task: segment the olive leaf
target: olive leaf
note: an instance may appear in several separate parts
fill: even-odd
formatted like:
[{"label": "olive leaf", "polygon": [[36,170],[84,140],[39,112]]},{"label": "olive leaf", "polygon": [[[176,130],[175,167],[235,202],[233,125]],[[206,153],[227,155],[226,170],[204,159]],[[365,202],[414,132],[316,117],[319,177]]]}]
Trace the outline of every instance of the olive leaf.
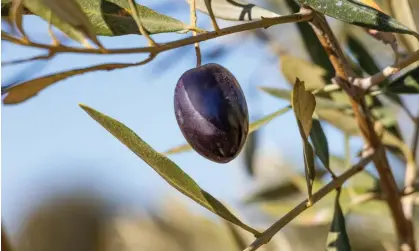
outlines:
[{"label": "olive leaf", "polygon": [[[392,15],[398,20],[413,30],[418,31],[419,27],[419,22],[415,23],[415,18],[419,21],[417,18],[417,13],[416,15],[412,12],[418,9],[419,5],[417,1],[401,0],[397,0],[399,1],[390,2],[391,5],[393,5],[392,10]],[[419,44],[418,40],[412,37],[408,36],[404,36],[400,39],[406,47],[407,51],[413,52],[419,49]],[[415,8],[415,3],[416,5],[416,9]]]},{"label": "olive leaf", "polygon": [[102,64],[89,67],[85,68],[74,69],[45,76],[29,80],[19,84],[11,86],[10,88],[7,88],[3,91],[2,89],[2,94],[7,93],[7,96],[3,99],[3,103],[8,105],[20,103],[29,99],[38,94],[39,92],[57,82],[74,76],[79,75],[90,72],[105,70],[107,71],[124,68],[136,66],[142,63],[110,63],[108,64]]},{"label": "olive leaf", "polygon": [[335,175],[334,174],[330,167],[329,151],[327,138],[324,132],[320,122],[317,118],[313,118],[312,127],[310,134],[310,138],[313,144],[315,152],[325,168],[333,175]]},{"label": "olive leaf", "polygon": [[299,3],[306,5],[323,14],[335,18],[344,22],[363,27],[378,30],[378,31],[393,32],[405,34],[410,34],[415,36],[419,36],[415,31],[413,31],[393,18],[380,11],[359,2],[352,0],[298,0]]},{"label": "olive leaf", "polygon": [[308,140],[311,130],[313,121],[312,118],[316,105],[316,100],[314,95],[310,92],[305,90],[304,82],[300,81],[297,77],[292,93],[291,98],[292,102],[292,106],[297,122],[301,137],[303,141],[304,162],[305,166],[307,186],[309,198],[310,200],[312,193],[312,187],[315,177],[315,173],[314,156],[313,149]]},{"label": "olive leaf", "polygon": [[254,162],[258,141],[259,137],[258,135],[258,131],[254,131],[253,133],[249,134],[245,144],[244,153],[244,162],[247,173],[251,176],[255,175],[254,174]]},{"label": "olive leaf", "polygon": [[[267,124],[274,119],[279,116],[283,114],[291,109],[289,105],[286,107],[281,109],[254,122],[249,125],[249,131],[248,133],[250,134],[256,131],[263,126]],[[188,143],[181,145],[170,149],[164,152],[165,155],[174,154],[185,152],[192,150],[192,148]]]},{"label": "olive leaf", "polygon": [[[291,55],[283,55],[280,59],[281,70],[287,80],[289,84],[294,84],[296,78],[298,77],[302,79],[310,79],[310,83],[307,83],[306,90],[313,91],[317,89],[320,89],[331,83],[329,76],[329,72],[324,68],[318,65],[313,63]],[[325,99],[329,97],[333,98],[336,103],[343,103],[349,106],[350,102],[348,96],[341,92],[333,92],[329,94],[322,94]]]},{"label": "olive leaf", "polygon": [[[129,3],[125,0],[77,0],[84,13],[86,14],[93,28],[96,35],[103,36],[116,36],[132,34],[141,34],[136,23],[131,14]],[[149,34],[153,34],[171,32],[181,32],[188,29],[188,25],[176,19],[159,13],[142,5],[136,4],[137,10],[141,18],[143,25]],[[80,41],[82,37],[80,33],[75,30],[68,24],[63,22],[52,12],[52,24],[72,38]],[[45,20],[48,20],[50,16],[50,10],[44,5],[39,4],[40,0],[24,0],[31,5],[33,10],[26,14],[34,14],[39,16]],[[8,16],[11,5],[11,0],[2,0],[2,16]]]},{"label": "olive leaf", "polygon": [[95,43],[98,47],[103,47],[96,37],[95,33],[91,24],[89,20],[81,8],[79,4],[76,0],[25,0],[25,4],[27,7],[33,4],[39,4],[41,2],[53,12],[61,21],[65,22],[88,38]]},{"label": "olive leaf", "polygon": [[[333,100],[326,98],[317,96],[315,97],[316,101],[316,111],[320,109],[346,109],[351,107],[347,104],[338,102],[336,102]],[[258,87],[260,90],[274,97],[289,101],[291,100],[291,91],[286,89],[282,89],[270,87]]]},{"label": "olive leaf", "polygon": [[190,177],[178,166],[172,161],[163,155],[157,152],[137,135],[135,132],[120,122],[85,105],[79,105],[84,111],[101,125],[116,138],[157,172],[163,179],[180,192],[217,215],[234,224],[256,235],[261,235],[258,231],[243,223],[235,216],[219,201],[207,192],[200,188],[198,184]]},{"label": "olive leaf", "polygon": [[317,65],[292,55],[287,54],[280,57],[280,67],[282,72],[289,83],[294,84],[297,77],[299,77],[302,79],[310,79],[310,83],[307,83],[305,87],[307,91],[313,91],[322,88],[327,84],[325,80],[325,76],[327,75],[327,71],[323,68]]},{"label": "olive leaf", "polygon": [[[214,16],[221,19],[235,21],[242,21],[261,20],[262,17],[267,18],[278,17],[280,15],[260,7],[240,0],[209,0]],[[208,9],[205,3],[205,0],[196,0],[196,8],[200,11],[204,13],[209,14]],[[187,0],[188,2],[191,0]]]},{"label": "olive leaf", "polygon": [[339,200],[340,196],[340,189],[337,193],[335,200],[335,210],[334,214],[329,233],[327,238],[326,251],[350,251],[351,249],[348,234],[347,235],[345,220]]}]

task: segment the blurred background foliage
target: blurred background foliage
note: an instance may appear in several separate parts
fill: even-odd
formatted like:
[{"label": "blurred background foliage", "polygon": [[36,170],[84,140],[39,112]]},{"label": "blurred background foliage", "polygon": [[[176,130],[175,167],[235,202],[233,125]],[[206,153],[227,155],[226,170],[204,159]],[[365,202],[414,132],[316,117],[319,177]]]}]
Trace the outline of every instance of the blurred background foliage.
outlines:
[{"label": "blurred background foliage", "polygon": [[[237,250],[241,250],[253,240],[253,236],[217,218],[200,213],[170,194],[166,195],[158,205],[145,203],[141,206],[142,213],[125,212],[106,199],[86,188],[76,188],[67,194],[58,193],[44,200],[24,218],[18,232],[10,238],[16,251],[120,251]],[[313,90],[329,84],[334,72],[314,33],[306,23],[280,25],[264,30],[249,31],[234,35],[203,49],[203,59],[208,62],[221,60],[230,57],[248,57],[248,55],[234,53],[240,48],[242,39],[252,39],[268,51],[269,56],[262,60],[278,66],[290,88],[296,77],[307,80],[307,88]],[[240,194],[239,211],[248,218],[252,225],[264,229],[306,198],[304,170],[279,153],[260,154],[263,144],[260,134],[263,129],[250,135],[242,155],[242,172],[247,174],[254,182],[249,193]],[[369,169],[353,177],[342,190],[341,203],[346,219],[347,229],[353,250],[395,250],[396,241],[391,218],[386,205],[381,199],[376,174]],[[413,130],[408,115],[400,105],[405,106],[413,114],[417,114],[419,105],[416,95],[409,95],[409,89],[400,90],[392,89],[384,95],[369,97],[369,103],[375,116],[392,135],[385,141],[397,174],[399,187],[403,187],[404,166],[406,161],[405,148],[401,142],[411,142]],[[332,217],[335,193],[331,193],[312,208],[306,211],[279,232],[270,243],[259,250],[278,251],[323,250]],[[352,60],[354,70],[365,77],[394,62],[394,54],[390,47],[374,39],[360,28],[328,18],[345,51]],[[358,136],[358,130],[346,98],[340,91],[322,96],[325,107],[332,105],[339,109],[320,109],[316,111],[323,122],[341,130],[347,139]],[[159,55],[160,59],[151,63],[155,78],[159,78],[179,60],[185,58],[193,64],[195,58],[186,52],[192,48],[185,47]],[[172,16],[188,12],[188,5],[183,1],[167,0],[147,5],[153,9]],[[291,0],[251,1],[276,13],[284,15],[298,11],[298,6]],[[46,66],[49,62],[44,61],[32,64],[2,83],[3,87],[20,82]],[[338,175],[350,166],[356,154],[347,148],[346,156],[331,155],[330,166]],[[320,160],[316,160],[317,174],[314,192],[331,180]],[[406,36],[399,36],[401,53],[419,49],[419,44]],[[273,96],[287,99],[287,89],[264,90]],[[414,67],[409,69],[410,73],[391,82],[404,81],[409,75],[417,81],[419,69]],[[270,73],[262,69],[254,69],[254,79],[249,81],[258,84],[259,76]],[[203,28],[210,28],[209,17],[200,14],[198,21]],[[384,11],[393,14],[387,0],[377,1]],[[419,8],[412,8],[418,25]],[[222,26],[231,25],[231,21],[219,21]],[[416,228],[419,217],[414,213]],[[258,98],[264,98],[268,96],[262,93]],[[370,195],[372,199],[361,202]]]}]

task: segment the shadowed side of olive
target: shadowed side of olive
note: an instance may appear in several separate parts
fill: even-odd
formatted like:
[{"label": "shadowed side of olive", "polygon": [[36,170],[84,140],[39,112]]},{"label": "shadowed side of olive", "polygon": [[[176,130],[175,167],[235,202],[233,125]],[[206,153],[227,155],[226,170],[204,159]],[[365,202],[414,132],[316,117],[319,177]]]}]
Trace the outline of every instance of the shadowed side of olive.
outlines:
[{"label": "shadowed side of olive", "polygon": [[234,159],[240,152],[245,142],[248,133],[249,123],[247,104],[242,90],[233,74],[223,67],[217,64],[208,64],[186,71],[180,78],[175,89],[174,104],[176,119],[184,137],[194,150],[208,159],[218,163],[227,163]]}]

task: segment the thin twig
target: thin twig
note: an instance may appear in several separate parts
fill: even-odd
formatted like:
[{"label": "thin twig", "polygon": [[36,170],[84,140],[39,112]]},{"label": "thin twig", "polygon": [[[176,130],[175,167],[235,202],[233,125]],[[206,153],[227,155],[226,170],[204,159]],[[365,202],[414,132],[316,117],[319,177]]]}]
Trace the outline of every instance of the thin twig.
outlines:
[{"label": "thin twig", "polygon": [[[308,198],[299,204],[285,215],[283,217],[262,233],[262,235],[254,241],[251,245],[247,247],[244,251],[252,251],[256,250],[263,245],[269,242],[274,235],[290,222],[310,207],[308,205]],[[371,161],[374,154],[372,151],[368,155],[361,159],[358,163],[353,166],[348,170],[330,182],[311,196],[311,202],[314,204],[327,195],[332,191],[342,186],[343,183],[350,178],[364,169],[365,166]]]},{"label": "thin twig", "polygon": [[216,33],[217,33],[221,30],[220,29],[218,25],[214,14],[213,11],[211,4],[211,1],[213,0],[204,0],[206,7],[208,11],[208,13],[210,17],[212,25]]},{"label": "thin twig", "polygon": [[312,19],[312,12],[306,12],[304,13],[296,13],[291,15],[272,18],[265,18],[262,20],[237,25],[221,29],[217,32],[214,31],[200,34],[196,36],[186,38],[163,44],[159,44],[156,48],[152,46],[146,47],[111,49],[106,51],[94,48],[85,48],[65,46],[63,45],[57,47],[53,47],[49,45],[33,42],[28,42],[12,36],[2,30],[1,39],[20,45],[37,48],[51,50],[56,53],[73,53],[96,54],[122,54],[145,53],[152,53],[156,54],[165,51],[204,41],[231,34],[260,28],[267,28],[274,25],[286,23],[304,22]]},{"label": "thin twig", "polygon": [[357,78],[353,80],[352,79],[353,84],[367,90],[374,86],[378,85],[379,84],[388,78],[394,75],[400,71],[402,69],[414,63],[419,61],[419,50],[418,50],[411,54],[407,57],[401,60],[400,59],[398,63],[392,65],[385,68],[381,71],[372,76],[365,78]]},{"label": "thin twig", "polygon": [[157,46],[156,42],[152,39],[146,30],[141,20],[141,18],[135,5],[134,0],[128,0],[130,7],[130,8],[133,13],[133,17],[138,27],[141,34],[142,35],[148,40],[149,46]]},{"label": "thin twig", "polygon": [[[190,3],[190,17],[191,27],[196,28],[197,21],[196,8],[196,0],[190,0],[189,5]],[[201,66],[201,53],[200,49],[199,44],[197,41],[195,44],[194,42],[194,46],[197,59],[197,64],[196,62],[197,67]],[[197,32],[195,31],[193,31],[193,36],[197,36]]]}]

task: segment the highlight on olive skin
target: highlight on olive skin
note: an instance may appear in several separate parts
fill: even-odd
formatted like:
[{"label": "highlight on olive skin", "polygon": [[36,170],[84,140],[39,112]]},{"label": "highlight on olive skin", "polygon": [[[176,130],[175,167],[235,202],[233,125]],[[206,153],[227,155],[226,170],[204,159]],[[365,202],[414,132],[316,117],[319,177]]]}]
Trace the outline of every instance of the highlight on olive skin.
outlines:
[{"label": "highlight on olive skin", "polygon": [[227,163],[236,158],[242,149],[247,137],[249,128],[249,118],[247,105],[244,94],[237,80],[231,72],[222,66],[217,64],[212,63],[188,70],[179,79],[175,89],[174,102],[175,116],[182,133],[186,140],[197,153],[210,160],[219,163]]}]

